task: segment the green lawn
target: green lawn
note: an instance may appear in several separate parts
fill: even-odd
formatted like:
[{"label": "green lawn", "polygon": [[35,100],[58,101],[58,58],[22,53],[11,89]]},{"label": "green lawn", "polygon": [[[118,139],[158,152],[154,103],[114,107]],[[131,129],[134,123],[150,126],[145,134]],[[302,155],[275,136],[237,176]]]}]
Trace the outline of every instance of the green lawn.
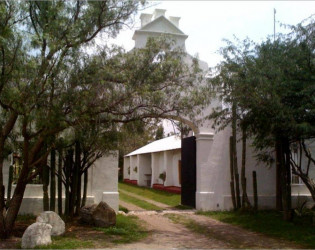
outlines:
[{"label": "green lawn", "polygon": [[285,239],[291,241],[295,242],[304,246],[307,248],[315,248],[315,226],[312,226],[312,219],[310,216],[300,217],[296,216],[292,222],[287,222],[282,220],[282,213],[275,211],[261,211],[257,213],[231,212],[225,211],[223,212],[198,212],[198,214],[205,215],[226,223],[237,225],[250,230],[262,233],[267,235]]},{"label": "green lawn", "polygon": [[135,216],[127,216],[117,215],[116,227],[104,228],[97,228],[97,230],[99,230],[110,236],[112,235],[121,236],[111,242],[115,243],[119,243],[118,244],[124,243],[128,243],[141,240],[141,239],[145,238],[148,234],[148,232],[144,230],[144,229],[138,220],[140,220]]},{"label": "green lawn", "polygon": [[123,193],[120,193],[119,196],[121,200],[126,202],[129,203],[133,204],[141,208],[148,210],[162,210],[162,208],[147,202],[127,195]]},{"label": "green lawn", "polygon": [[[62,236],[52,237],[52,244],[45,246],[41,246],[37,249],[67,249],[90,248],[109,248],[117,244],[128,243],[138,241],[146,237],[148,234],[140,223],[138,218],[134,216],[124,216],[118,214],[116,218],[116,226],[107,228],[93,228],[87,229],[85,233],[83,232],[69,232]],[[86,233],[90,235],[88,238],[88,240],[83,238],[80,234],[84,234]]]},{"label": "green lawn", "polygon": [[164,204],[174,207],[178,206],[181,202],[181,198],[180,194],[176,194],[170,193],[164,191],[152,189],[151,188],[135,186],[130,184],[123,183],[119,183],[119,189],[121,189],[144,197]]}]

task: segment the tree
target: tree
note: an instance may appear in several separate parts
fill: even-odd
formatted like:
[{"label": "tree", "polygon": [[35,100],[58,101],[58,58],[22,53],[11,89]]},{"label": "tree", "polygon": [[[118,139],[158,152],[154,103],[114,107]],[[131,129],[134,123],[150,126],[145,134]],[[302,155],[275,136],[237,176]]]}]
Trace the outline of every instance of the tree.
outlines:
[{"label": "tree", "polygon": [[[182,60],[185,55],[182,51],[172,48],[172,44],[164,39],[149,39],[146,48],[135,50],[127,54],[118,49],[99,49],[95,55],[87,55],[82,48],[93,40],[99,32],[104,32],[109,36],[114,36],[131,15],[137,10],[138,2],[130,1],[71,2],[53,1],[48,2],[32,1],[15,3],[9,2],[1,2],[1,11],[7,15],[11,21],[7,26],[10,31],[14,41],[18,41],[19,35],[23,36],[23,45],[14,47],[21,54],[22,70],[19,70],[19,65],[13,67],[16,73],[10,78],[1,78],[3,89],[0,93],[1,117],[4,125],[0,142],[1,185],[3,181],[2,175],[4,148],[9,134],[15,132],[23,139],[22,146],[23,166],[9,207],[6,213],[0,213],[0,236],[4,238],[10,235],[23,198],[26,184],[43,171],[43,166],[51,150],[56,147],[55,139],[67,130],[79,128],[81,124],[102,124],[102,132],[109,132],[119,124],[140,120],[186,114],[193,116],[193,111],[198,111],[205,102],[203,89],[194,84],[199,70],[196,64],[189,68]],[[71,149],[66,156],[68,166],[74,164],[77,172],[82,148],[78,146],[76,155]],[[4,43],[3,47],[12,53],[11,43]],[[21,24],[16,24],[19,20],[18,9],[22,14]],[[8,65],[6,57],[0,64],[4,67]],[[69,194],[70,186],[66,185],[66,194]],[[0,200],[4,202],[4,195],[1,191]],[[11,8],[11,4],[15,5],[22,8]],[[9,54],[5,51],[0,59]],[[68,167],[67,178],[71,175]],[[73,196],[76,189],[74,183]],[[1,36],[7,34],[2,31]],[[77,160],[72,159],[74,154]]]},{"label": "tree", "polygon": [[[219,130],[225,129],[227,126],[231,126],[232,130],[232,134],[230,139],[231,169],[231,191],[234,209],[245,208],[251,207],[251,205],[247,195],[245,170],[246,166],[246,144],[248,133],[246,121],[247,110],[243,109],[236,97],[239,86],[246,82],[249,69],[252,63],[253,57],[252,42],[247,39],[241,42],[237,40],[237,44],[236,45],[231,42],[226,40],[227,46],[221,49],[220,52],[224,59],[216,68],[217,75],[209,79],[209,83],[215,91],[217,97],[222,101],[223,105],[214,109],[209,118],[214,120],[213,126]],[[237,131],[241,131],[242,147],[241,181],[242,195],[242,203],[240,197],[239,176],[237,154]]]},{"label": "tree", "polygon": [[[304,26],[300,24],[295,27],[292,27],[292,31],[289,35],[281,36],[275,41],[268,40],[258,45],[255,49],[255,58],[247,76],[248,80],[239,86],[236,97],[243,109],[246,110],[247,123],[253,137],[256,149],[261,152],[260,156],[265,160],[270,153],[271,149],[275,147],[276,155],[276,161],[281,181],[282,200],[285,217],[288,221],[291,217],[291,172],[292,162],[290,158],[293,144],[302,140],[307,140],[313,138],[315,134],[314,106],[314,59],[314,21],[311,17],[308,24]],[[312,188],[309,192],[313,193]],[[311,187],[307,183],[306,186]]]},{"label": "tree", "polygon": [[[65,71],[72,59],[78,59],[78,53],[81,45],[91,42],[100,31],[106,32],[110,36],[114,36],[122,26],[137,9],[139,3],[132,1],[123,1],[90,2],[80,1],[72,2],[50,1],[38,1],[22,2],[5,1],[0,3],[1,18],[0,43],[1,51],[0,62],[2,70],[0,95],[1,111],[1,118],[3,125],[0,137],[0,186],[3,191],[3,178],[2,174],[5,142],[15,126],[20,126],[21,135],[23,139],[23,165],[16,188],[5,216],[0,212],[0,234],[1,238],[9,237],[21,203],[26,185],[41,169],[37,169],[34,174],[28,175],[34,167],[47,158],[51,147],[42,155],[38,154],[46,138],[59,132],[66,128],[65,121],[56,119],[64,113],[62,98],[69,97],[71,90],[67,89],[67,95],[61,94],[65,88],[64,82],[59,80],[63,73],[66,80]],[[0,191],[0,200],[4,201],[4,192]],[[0,210],[5,209],[0,204]]]},{"label": "tree", "polygon": [[[300,24],[292,28],[292,32],[287,35],[281,35],[275,42],[269,39],[257,45],[251,49],[247,40],[243,41],[243,46],[230,44],[223,51],[225,61],[219,66],[219,74],[212,81],[218,89],[225,102],[230,104],[227,109],[217,110],[212,117],[216,118],[215,124],[224,127],[232,121],[232,130],[235,130],[235,114],[239,120],[239,126],[243,132],[243,149],[246,144],[246,137],[250,136],[257,151],[258,160],[271,161],[275,152],[278,174],[281,180],[282,202],[286,221],[292,217],[291,204],[291,170],[302,179],[314,198],[314,183],[308,176],[308,171],[302,173],[301,165],[292,159],[292,146],[298,142],[301,153],[303,149],[303,142],[315,137],[314,102],[314,47],[314,21],[311,16],[307,25]],[[306,146],[304,152],[308,162],[307,170],[314,161]]]},{"label": "tree", "polygon": [[156,131],[155,140],[163,139],[164,137],[164,128],[161,124],[157,129]]}]

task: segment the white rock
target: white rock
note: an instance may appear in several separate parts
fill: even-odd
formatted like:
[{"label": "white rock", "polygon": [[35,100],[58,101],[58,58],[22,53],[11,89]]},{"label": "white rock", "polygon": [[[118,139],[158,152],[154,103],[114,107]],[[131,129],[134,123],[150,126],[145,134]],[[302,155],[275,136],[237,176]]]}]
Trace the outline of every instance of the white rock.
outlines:
[{"label": "white rock", "polygon": [[37,222],[32,224],[25,230],[25,231],[22,237],[22,242],[21,247],[24,248],[33,248],[37,246],[39,246],[51,244],[51,234],[52,226],[48,224],[44,223]]},{"label": "white rock", "polygon": [[50,224],[52,227],[51,235],[54,236],[56,236],[64,234],[65,230],[65,224],[63,220],[61,219],[59,215],[52,211],[44,211],[46,212],[42,212],[36,219],[36,222],[40,222]]}]

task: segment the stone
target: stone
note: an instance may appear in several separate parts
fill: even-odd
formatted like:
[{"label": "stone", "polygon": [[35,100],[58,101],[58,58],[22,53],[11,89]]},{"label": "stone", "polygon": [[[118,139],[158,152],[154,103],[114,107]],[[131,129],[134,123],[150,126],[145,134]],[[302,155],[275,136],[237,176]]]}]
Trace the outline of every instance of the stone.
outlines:
[{"label": "stone", "polygon": [[116,214],[114,210],[106,203],[102,201],[97,205],[95,204],[81,208],[80,213],[80,222],[85,223],[98,227],[107,227],[114,226],[116,223]]},{"label": "stone", "polygon": [[97,204],[91,204],[93,205],[88,205],[81,208],[79,212],[80,217],[79,221],[82,223],[87,223],[85,224],[93,225],[93,223],[94,223],[92,214],[95,209],[97,206]]},{"label": "stone", "polygon": [[37,246],[41,246],[50,244],[52,243],[51,238],[51,234],[52,226],[49,224],[38,222],[31,224],[25,231],[22,237],[22,241],[21,246],[23,248],[33,248]]},{"label": "stone", "polygon": [[52,226],[51,235],[54,236],[58,236],[64,234],[65,230],[65,224],[58,214],[52,211],[44,211],[46,212],[42,212],[36,219],[36,222],[40,222],[49,224]]}]

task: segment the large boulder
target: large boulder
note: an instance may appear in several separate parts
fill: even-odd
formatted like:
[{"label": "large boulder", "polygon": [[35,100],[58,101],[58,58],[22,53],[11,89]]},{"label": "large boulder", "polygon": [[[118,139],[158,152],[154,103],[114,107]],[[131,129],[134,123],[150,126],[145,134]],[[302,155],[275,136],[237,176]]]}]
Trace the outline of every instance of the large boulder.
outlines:
[{"label": "large boulder", "polygon": [[43,212],[36,218],[36,222],[40,222],[49,224],[52,226],[51,235],[54,236],[58,236],[64,234],[65,230],[65,224],[63,220],[61,219],[59,215],[52,211],[46,211],[44,212]]},{"label": "large boulder", "polygon": [[107,227],[114,226],[116,223],[116,214],[114,210],[106,203],[102,201],[97,205],[95,204],[83,207],[80,211],[80,221],[87,224],[99,227]]},{"label": "large boulder", "polygon": [[38,222],[31,224],[25,231],[22,237],[22,241],[21,246],[23,248],[33,248],[37,246],[39,246],[51,244],[51,234],[52,226],[49,224]]}]

